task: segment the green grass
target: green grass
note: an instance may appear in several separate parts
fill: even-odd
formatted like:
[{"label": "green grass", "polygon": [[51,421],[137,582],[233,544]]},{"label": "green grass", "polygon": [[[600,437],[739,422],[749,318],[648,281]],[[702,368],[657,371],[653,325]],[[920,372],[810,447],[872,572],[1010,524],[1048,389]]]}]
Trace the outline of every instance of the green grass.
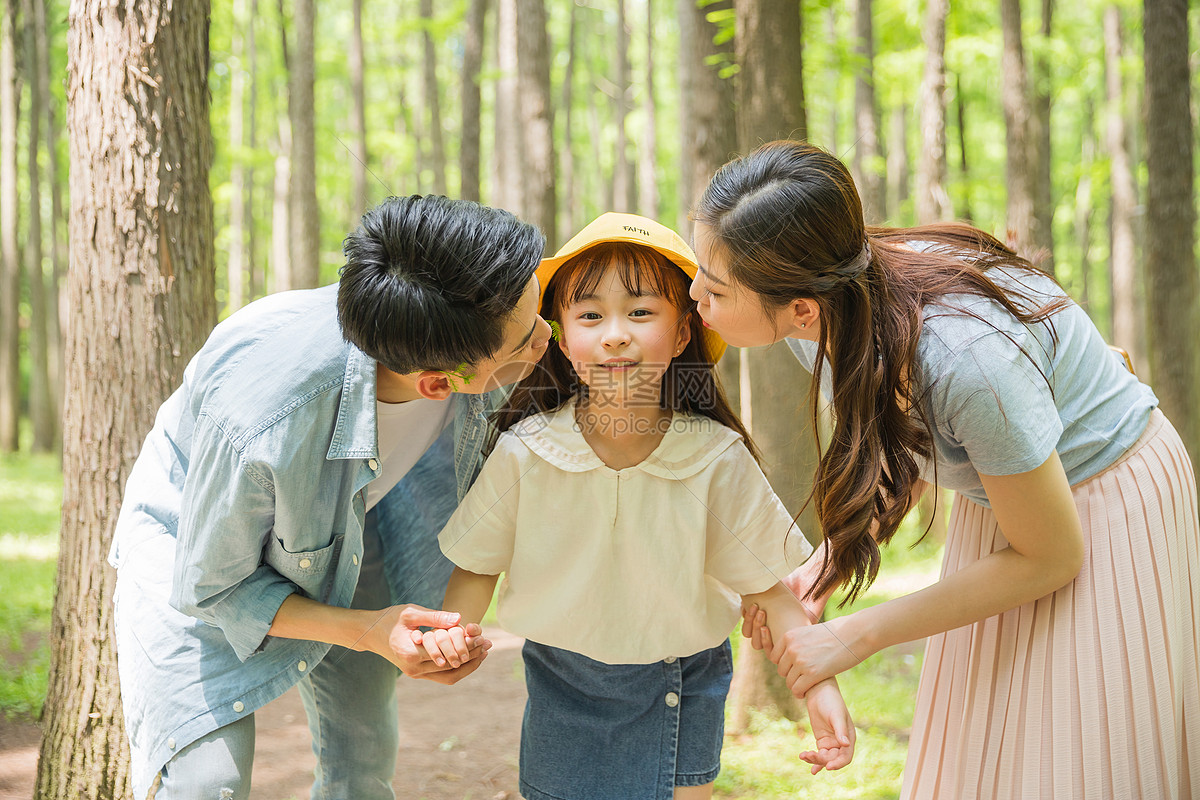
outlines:
[{"label": "green grass", "polygon": [[[836,772],[812,775],[796,755],[813,745],[806,721],[794,722],[752,712],[750,728],[745,736],[727,736],[722,755],[722,771],[716,782],[716,798],[790,799],[800,795],[832,800],[884,800],[898,798],[923,651],[921,642],[886,649],[838,677],[840,686],[858,731],[852,765]],[[853,606],[836,609],[840,596],[829,604],[829,616],[837,616],[912,592],[936,580],[942,552],[941,544],[930,540],[908,547],[920,537],[915,520],[910,518],[885,553],[879,579]]]},{"label": "green grass", "polygon": [[45,697],[49,664],[48,640],[53,602],[62,483],[57,456],[16,454],[0,456],[0,586],[4,587],[0,594],[0,713],[7,717],[17,714],[38,715]]}]

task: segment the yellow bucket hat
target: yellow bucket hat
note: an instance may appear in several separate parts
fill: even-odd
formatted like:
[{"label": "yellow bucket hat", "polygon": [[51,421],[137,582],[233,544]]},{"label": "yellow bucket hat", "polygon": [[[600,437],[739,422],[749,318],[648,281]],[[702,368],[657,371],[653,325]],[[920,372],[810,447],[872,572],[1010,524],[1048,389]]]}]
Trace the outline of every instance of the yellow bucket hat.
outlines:
[{"label": "yellow bucket hat", "polygon": [[[612,242],[628,243],[648,247],[660,253],[676,265],[692,280],[697,276],[698,268],[695,254],[685,241],[675,231],[649,218],[627,213],[607,212],[586,226],[566,243],[552,258],[543,259],[536,271],[543,298],[550,280],[564,263],[590,248],[603,243]],[[709,358],[715,364],[726,350],[726,343],[713,329],[704,328],[704,347]]]}]

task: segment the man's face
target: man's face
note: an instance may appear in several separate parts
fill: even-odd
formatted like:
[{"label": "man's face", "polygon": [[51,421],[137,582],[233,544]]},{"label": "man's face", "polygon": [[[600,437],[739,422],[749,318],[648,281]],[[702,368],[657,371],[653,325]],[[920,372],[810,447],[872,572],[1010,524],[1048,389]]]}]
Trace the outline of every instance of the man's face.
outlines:
[{"label": "man's face", "polygon": [[519,381],[529,375],[537,363],[545,353],[551,336],[551,327],[537,312],[540,294],[540,289],[536,276],[532,276],[522,297],[505,324],[504,342],[499,350],[492,357],[472,366],[468,381],[458,383],[457,391],[472,394],[484,393]]}]

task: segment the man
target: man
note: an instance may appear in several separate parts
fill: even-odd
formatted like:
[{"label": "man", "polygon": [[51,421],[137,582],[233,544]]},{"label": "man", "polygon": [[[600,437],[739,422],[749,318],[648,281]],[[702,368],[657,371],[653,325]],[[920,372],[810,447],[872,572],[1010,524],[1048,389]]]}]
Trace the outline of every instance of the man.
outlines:
[{"label": "man", "polygon": [[254,711],[298,683],[318,758],[312,800],[390,800],[398,738],[394,692],[397,667],[408,675],[452,684],[478,667],[490,645],[472,625],[472,658],[457,668],[435,666],[411,633],[421,626],[453,627],[458,616],[437,611],[451,566],[439,553],[436,535],[477,472],[495,390],[527,375],[547,348],[550,328],[537,314],[539,288],[534,273],[545,243],[540,232],[505,212],[443,197],[392,198],[371,211],[345,243],[346,262],[337,286],[278,294],[252,304],[219,325],[189,365],[181,387],[163,404],[129,479],[109,560],[119,571],[115,596],[118,663],[137,799],[248,798],[254,749]]}]

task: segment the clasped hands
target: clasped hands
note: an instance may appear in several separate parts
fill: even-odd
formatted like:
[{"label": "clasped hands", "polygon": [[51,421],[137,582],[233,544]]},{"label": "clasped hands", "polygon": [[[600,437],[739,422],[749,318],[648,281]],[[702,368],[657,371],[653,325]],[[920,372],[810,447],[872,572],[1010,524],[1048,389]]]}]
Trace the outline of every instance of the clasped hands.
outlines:
[{"label": "clasped hands", "polygon": [[[490,640],[483,638],[480,626],[474,623],[462,624],[459,613],[433,610],[414,605],[390,607],[376,628],[387,632],[387,642],[370,648],[388,658],[406,675],[447,685],[454,684],[474,671],[481,665],[492,645]],[[423,626],[431,629],[422,631]]]}]

